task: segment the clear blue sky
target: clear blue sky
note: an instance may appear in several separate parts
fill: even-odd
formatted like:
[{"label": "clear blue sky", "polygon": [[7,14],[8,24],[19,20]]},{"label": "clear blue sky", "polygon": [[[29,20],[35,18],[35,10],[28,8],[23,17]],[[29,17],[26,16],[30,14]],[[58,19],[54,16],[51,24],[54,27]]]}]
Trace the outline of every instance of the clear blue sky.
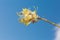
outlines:
[{"label": "clear blue sky", "polygon": [[54,30],[54,26],[50,24],[43,21],[38,22],[34,24],[31,24],[27,27],[24,25],[18,22],[18,15],[17,17],[16,12],[21,11],[21,9],[27,7],[25,8],[29,8],[33,9],[33,6],[38,6],[37,14],[42,17],[46,18],[54,22],[59,23],[60,21],[60,0],[0,0],[0,40],[53,40],[55,36],[54,35],[55,31]]}]

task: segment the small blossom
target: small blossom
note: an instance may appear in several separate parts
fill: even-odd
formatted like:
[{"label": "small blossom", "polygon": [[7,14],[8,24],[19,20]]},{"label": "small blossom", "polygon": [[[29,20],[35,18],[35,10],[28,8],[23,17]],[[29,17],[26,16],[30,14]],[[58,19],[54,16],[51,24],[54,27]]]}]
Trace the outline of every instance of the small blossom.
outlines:
[{"label": "small blossom", "polygon": [[[26,24],[24,25],[29,25],[31,22],[34,23],[38,21],[37,17],[38,19],[38,15],[36,14],[36,10],[32,11],[26,8],[25,8],[20,12],[19,11],[18,16],[20,16],[21,18],[19,20],[19,22]],[[22,17],[21,16],[24,16]]]}]

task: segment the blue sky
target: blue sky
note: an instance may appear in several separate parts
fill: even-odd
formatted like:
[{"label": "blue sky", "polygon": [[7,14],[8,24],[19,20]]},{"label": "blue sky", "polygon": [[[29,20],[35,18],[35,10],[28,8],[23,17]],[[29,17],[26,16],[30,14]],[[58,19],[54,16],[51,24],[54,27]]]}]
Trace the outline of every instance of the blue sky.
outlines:
[{"label": "blue sky", "polygon": [[56,23],[59,23],[60,21],[60,0],[0,0],[0,40],[53,40],[55,36],[54,33],[55,33],[54,26],[50,24],[43,21],[38,22],[34,24],[31,24],[27,27],[24,25],[18,22],[18,15],[17,17],[16,12],[18,12],[22,10],[20,9],[27,7],[25,8],[29,8],[33,9],[33,6],[38,6],[37,14],[42,17],[46,18]]}]

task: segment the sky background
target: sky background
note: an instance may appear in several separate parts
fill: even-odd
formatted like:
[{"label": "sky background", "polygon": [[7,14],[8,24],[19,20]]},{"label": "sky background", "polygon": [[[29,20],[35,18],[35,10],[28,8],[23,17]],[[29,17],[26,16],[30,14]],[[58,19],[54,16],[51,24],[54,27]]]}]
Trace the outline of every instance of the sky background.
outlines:
[{"label": "sky background", "polygon": [[51,22],[59,23],[60,21],[60,0],[0,0],[0,40],[54,40],[55,36],[55,29],[54,31],[55,26],[52,25],[43,21],[40,21],[34,24],[31,23],[27,28],[25,25],[18,22],[18,15],[17,17],[16,12],[18,12],[22,10],[22,8],[30,8],[31,10],[35,8],[33,7],[36,6],[37,7],[38,5],[38,7],[37,14],[42,17],[47,18],[47,19],[53,21]]}]

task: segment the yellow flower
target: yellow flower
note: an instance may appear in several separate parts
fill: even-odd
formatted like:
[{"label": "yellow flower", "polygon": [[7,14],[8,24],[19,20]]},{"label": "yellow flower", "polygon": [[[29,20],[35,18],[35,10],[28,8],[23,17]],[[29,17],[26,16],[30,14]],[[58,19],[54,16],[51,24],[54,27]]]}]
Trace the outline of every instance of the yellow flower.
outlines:
[{"label": "yellow flower", "polygon": [[36,11],[32,11],[26,8],[25,8],[20,12],[20,14],[21,12],[24,17],[20,19],[19,18],[19,22],[26,24],[24,25],[28,25],[32,22],[38,21],[36,20],[38,16],[36,13]]}]

